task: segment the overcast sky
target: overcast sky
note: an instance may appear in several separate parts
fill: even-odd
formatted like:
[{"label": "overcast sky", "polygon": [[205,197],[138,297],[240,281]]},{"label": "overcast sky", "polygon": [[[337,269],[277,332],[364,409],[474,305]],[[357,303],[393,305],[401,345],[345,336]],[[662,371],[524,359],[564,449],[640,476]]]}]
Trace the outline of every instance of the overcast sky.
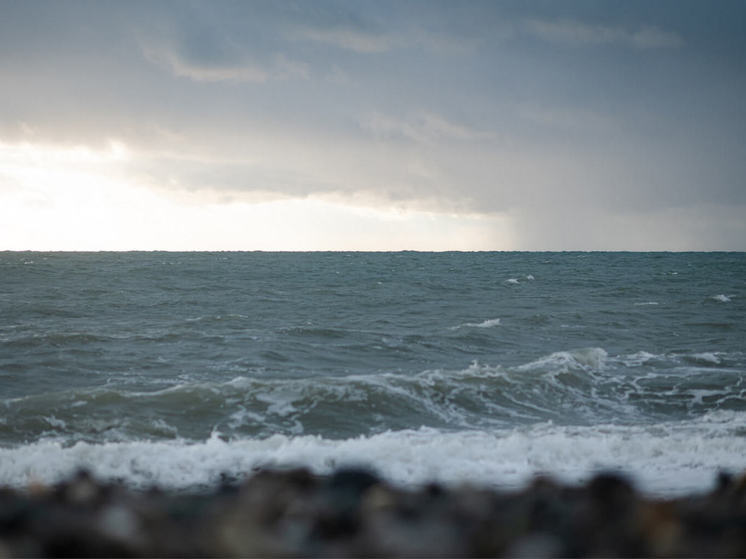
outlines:
[{"label": "overcast sky", "polygon": [[0,1],[0,249],[87,249],[478,250],[746,250],[746,1],[428,1],[166,2]]}]

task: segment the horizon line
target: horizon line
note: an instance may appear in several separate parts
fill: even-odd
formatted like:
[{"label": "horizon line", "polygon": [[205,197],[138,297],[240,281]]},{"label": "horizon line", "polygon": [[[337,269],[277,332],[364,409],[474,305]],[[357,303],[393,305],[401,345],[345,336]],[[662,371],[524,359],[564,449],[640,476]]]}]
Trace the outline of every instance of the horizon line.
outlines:
[{"label": "horizon line", "polygon": [[409,253],[432,254],[459,253],[647,253],[651,254],[702,253],[746,253],[746,249],[711,249],[707,250],[685,249],[678,250],[662,249],[633,250],[629,249],[519,249],[510,250],[500,249],[488,250],[461,250],[457,249],[437,250],[404,249],[388,250],[358,250],[322,249],[288,250],[244,249],[190,249],[184,250],[162,249],[89,249],[79,250],[61,249],[57,250],[29,249],[0,249],[0,253],[39,253],[60,254],[85,253],[89,254],[102,253],[172,253],[176,254],[191,253],[257,253],[286,254],[329,253],[357,253],[364,254],[387,253]]}]

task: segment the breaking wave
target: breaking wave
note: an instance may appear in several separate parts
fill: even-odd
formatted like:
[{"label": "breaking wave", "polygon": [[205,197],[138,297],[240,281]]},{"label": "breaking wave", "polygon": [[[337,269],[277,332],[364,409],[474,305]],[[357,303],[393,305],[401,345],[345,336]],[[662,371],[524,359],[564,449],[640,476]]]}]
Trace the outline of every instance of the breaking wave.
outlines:
[{"label": "breaking wave", "polygon": [[690,421],[639,426],[600,425],[592,426],[561,426],[548,422],[520,428],[459,431],[446,431],[423,427],[336,440],[315,435],[228,439],[214,431],[205,441],[144,441],[93,444],[80,442],[68,447],[56,441],[44,440],[16,448],[0,449],[0,483],[21,487],[33,482],[54,483],[82,467],[105,479],[120,480],[140,488],[152,485],[180,489],[210,486],[225,478],[239,479],[260,468],[305,466],[317,473],[328,473],[341,466],[360,465],[374,468],[396,484],[411,485],[434,481],[448,484],[477,483],[503,487],[521,486],[537,474],[549,474],[568,483],[580,482],[599,471],[622,467],[648,493],[671,494],[707,489],[721,469],[740,473],[746,453],[745,413],[715,412]]},{"label": "breaking wave", "polygon": [[69,442],[125,442],[143,436],[156,440],[181,438],[200,441],[216,430],[230,437],[265,437],[274,434],[355,437],[420,426],[446,430],[502,428],[551,421],[557,424],[593,425],[602,422],[629,424],[693,418],[714,410],[746,411],[746,380],[731,363],[741,357],[720,353],[691,353],[659,355],[643,352],[611,357],[604,348],[584,348],[552,353],[518,366],[490,365],[476,362],[461,370],[431,369],[414,374],[394,371],[370,374],[284,378],[238,375],[219,381],[185,381],[166,386],[111,384],[102,387],[58,389],[1,401],[0,435],[6,440],[25,441],[24,434],[31,432]]}]

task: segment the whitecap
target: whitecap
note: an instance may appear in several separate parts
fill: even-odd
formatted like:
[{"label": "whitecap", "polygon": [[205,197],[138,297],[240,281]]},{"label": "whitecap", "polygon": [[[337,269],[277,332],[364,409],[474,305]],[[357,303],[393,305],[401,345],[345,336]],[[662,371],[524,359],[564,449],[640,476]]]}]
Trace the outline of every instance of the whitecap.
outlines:
[{"label": "whitecap", "polygon": [[506,284],[516,285],[514,284],[519,284],[519,280],[516,278],[510,278],[506,280],[503,282]]},{"label": "whitecap", "polygon": [[731,297],[728,296],[724,294],[717,294],[719,295],[714,295],[710,298],[716,301],[725,303],[731,301]]},{"label": "whitecap", "polygon": [[293,390],[293,387],[274,387],[274,389],[256,394],[256,399],[261,402],[268,404],[267,413],[277,415],[281,417],[285,417],[298,412],[298,410],[293,403],[302,398],[301,392],[297,390]]},{"label": "whitecap", "polygon": [[53,415],[49,416],[44,416],[43,418],[51,427],[59,429],[63,429],[68,426],[65,421],[60,419]]},{"label": "whitecap", "polygon": [[702,362],[710,364],[720,364],[721,362],[720,358],[716,354],[709,352],[705,352],[701,353],[695,353],[690,356],[691,360],[698,362]]},{"label": "whitecap", "polygon": [[502,320],[499,318],[485,320],[479,323],[472,323],[472,322],[460,324],[461,325],[449,328],[452,330],[463,328],[488,328],[500,325]]},{"label": "whitecap", "polygon": [[583,348],[573,350],[556,352],[515,368],[519,371],[543,370],[554,371],[562,371],[570,369],[601,370],[604,367],[608,356],[607,352],[602,348]]}]

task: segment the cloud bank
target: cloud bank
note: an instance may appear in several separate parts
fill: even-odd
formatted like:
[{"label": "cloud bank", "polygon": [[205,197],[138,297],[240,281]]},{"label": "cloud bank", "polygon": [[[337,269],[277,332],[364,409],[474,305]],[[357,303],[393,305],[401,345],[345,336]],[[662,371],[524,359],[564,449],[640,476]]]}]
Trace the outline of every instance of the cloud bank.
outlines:
[{"label": "cloud bank", "polygon": [[[333,204],[335,219],[346,222],[352,239],[356,220],[367,211],[382,212],[366,223],[379,223],[359,245],[368,247],[404,214],[418,224],[420,233],[403,225],[396,239],[433,237],[431,248],[455,246],[424,225],[434,219],[445,229],[464,231],[462,248],[746,249],[746,116],[742,99],[746,97],[746,41],[737,24],[746,11],[739,3],[712,5],[694,1],[567,3],[325,2],[308,3],[244,2],[48,3],[42,11],[22,2],[7,5],[0,26],[1,121],[0,200],[32,221],[42,198],[69,213],[62,190],[73,187],[43,171],[50,153],[106,153],[115,144],[128,154],[109,171],[119,187],[173,201],[173,208],[222,207],[226,216],[251,215],[252,204],[272,204],[284,221],[298,220],[280,204],[301,203],[320,216],[317,204]],[[16,153],[25,146],[38,154],[20,163]],[[28,233],[5,229],[6,238]],[[33,176],[50,184],[35,187]]]}]

